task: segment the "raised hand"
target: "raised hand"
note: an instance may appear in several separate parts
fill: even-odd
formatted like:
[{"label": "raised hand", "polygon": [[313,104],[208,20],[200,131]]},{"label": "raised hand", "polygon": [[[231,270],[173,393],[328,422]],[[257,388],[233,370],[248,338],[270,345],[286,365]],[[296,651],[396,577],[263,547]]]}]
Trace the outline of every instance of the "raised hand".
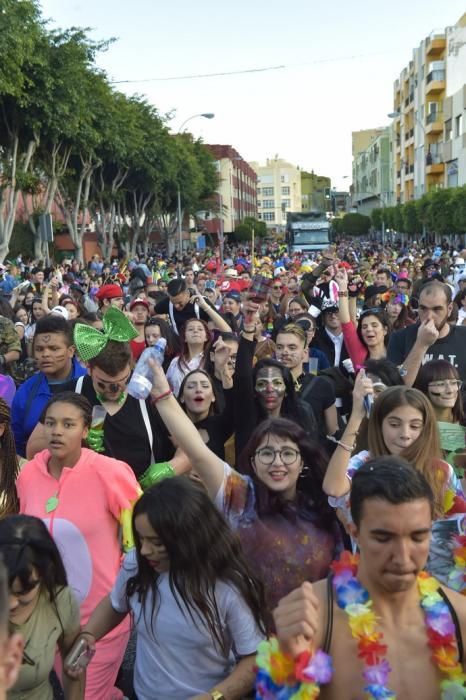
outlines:
[{"label": "raised hand", "polygon": [[420,324],[417,335],[417,343],[426,348],[430,347],[432,345],[436,342],[439,337],[439,332],[435,325],[434,321],[431,319]]},{"label": "raised hand", "polygon": [[304,582],[301,586],[280,600],[278,607],[274,610],[273,615],[277,635],[282,651],[295,657],[308,649],[317,636],[319,625],[319,602],[313,590],[312,584]]}]

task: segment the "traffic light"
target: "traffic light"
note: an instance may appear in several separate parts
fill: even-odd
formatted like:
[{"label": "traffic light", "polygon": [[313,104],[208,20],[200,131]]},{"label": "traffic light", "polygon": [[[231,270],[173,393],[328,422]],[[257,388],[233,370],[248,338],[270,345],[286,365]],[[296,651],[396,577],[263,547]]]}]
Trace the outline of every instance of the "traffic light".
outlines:
[{"label": "traffic light", "polygon": [[331,198],[331,193],[330,188],[326,188],[324,190],[326,200]]}]

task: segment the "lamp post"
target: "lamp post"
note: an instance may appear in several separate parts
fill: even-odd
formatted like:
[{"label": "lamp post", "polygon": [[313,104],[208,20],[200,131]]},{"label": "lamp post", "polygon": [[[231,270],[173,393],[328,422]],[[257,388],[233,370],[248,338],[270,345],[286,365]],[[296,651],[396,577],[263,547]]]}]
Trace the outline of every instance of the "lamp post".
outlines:
[{"label": "lamp post", "polygon": [[[182,227],[181,204],[181,191],[178,183],[177,194],[178,226],[179,247],[180,257],[182,254]],[[208,119],[213,119],[216,115],[213,113],[199,113],[191,116],[184,121],[179,128],[177,134],[178,135],[182,133],[185,126],[189,121],[196,118],[201,117]]]}]

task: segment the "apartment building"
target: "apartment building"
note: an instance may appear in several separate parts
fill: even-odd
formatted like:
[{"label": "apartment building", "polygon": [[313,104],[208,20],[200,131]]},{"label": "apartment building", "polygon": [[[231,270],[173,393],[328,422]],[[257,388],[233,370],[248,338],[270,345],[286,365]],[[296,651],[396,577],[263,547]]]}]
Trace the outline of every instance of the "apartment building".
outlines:
[{"label": "apartment building", "polygon": [[283,232],[286,226],[287,212],[300,212],[302,207],[301,172],[299,167],[275,156],[275,158],[267,160],[265,165],[261,165],[257,162],[249,162],[250,167],[257,173],[257,204],[258,218],[266,222],[267,228],[279,232]]},{"label": "apartment building", "polygon": [[393,193],[391,172],[393,161],[391,153],[393,148],[391,127],[382,127],[352,133],[353,152],[351,198],[352,206],[357,208],[360,213],[369,214],[373,208],[391,206],[393,199]]},{"label": "apartment building", "polygon": [[331,178],[315,174],[314,171],[309,172],[301,171],[301,195],[302,199],[301,208],[304,211],[330,211],[331,207]]},{"label": "apartment building", "polygon": [[464,111],[466,104],[466,12],[454,26],[439,30],[435,30],[414,49],[412,59],[394,83],[393,111],[389,116],[393,118],[393,130],[394,146],[392,151],[393,171],[394,175],[392,185],[397,202],[404,202],[421,197],[424,193],[437,188],[466,183],[466,152]]},{"label": "apartment building", "polygon": [[250,166],[231,145],[216,144],[212,145],[206,144],[207,148],[216,160],[219,177],[219,185],[217,191],[218,200],[216,204],[217,214],[208,212],[204,222],[205,228],[208,232],[216,234],[220,232],[226,234],[233,233],[237,225],[247,217],[257,217],[257,176],[255,172]]}]

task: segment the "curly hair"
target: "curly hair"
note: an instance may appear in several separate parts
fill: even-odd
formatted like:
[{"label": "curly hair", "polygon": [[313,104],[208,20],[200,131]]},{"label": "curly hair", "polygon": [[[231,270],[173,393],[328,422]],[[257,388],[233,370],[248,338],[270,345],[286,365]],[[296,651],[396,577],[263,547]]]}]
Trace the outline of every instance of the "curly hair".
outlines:
[{"label": "curly hair", "polygon": [[11,427],[11,412],[9,406],[4,400],[0,398],[0,426],[4,426],[3,434],[0,439],[0,457],[1,461],[0,476],[0,493],[2,497],[0,504],[0,518],[19,511],[19,501],[16,489],[16,482],[19,472],[19,466],[16,451],[15,439]]}]

